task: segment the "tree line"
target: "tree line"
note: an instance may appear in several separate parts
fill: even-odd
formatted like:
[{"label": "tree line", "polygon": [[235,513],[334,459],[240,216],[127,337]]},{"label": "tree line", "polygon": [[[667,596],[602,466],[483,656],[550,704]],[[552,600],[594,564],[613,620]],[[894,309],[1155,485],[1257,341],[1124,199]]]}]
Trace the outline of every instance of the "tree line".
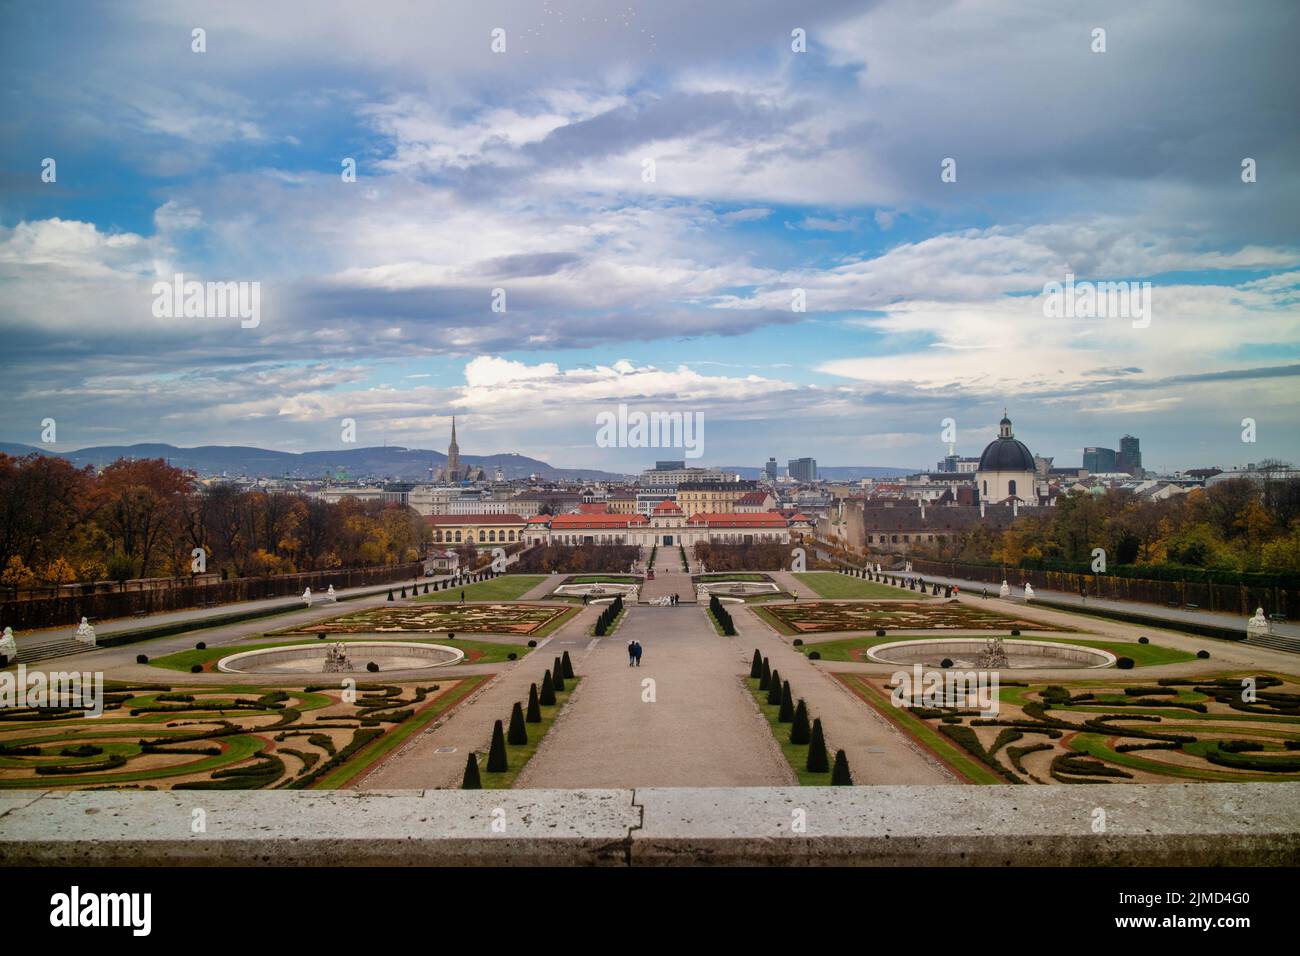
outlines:
[{"label": "tree line", "polygon": [[1010,566],[1089,570],[1096,559],[1093,549],[1103,548],[1108,569],[1120,566],[1247,573],[1300,571],[1300,478],[1267,480],[1262,484],[1240,477],[1161,500],[1142,499],[1127,489],[1109,489],[1103,493],[1073,492],[1057,499],[1055,507],[1023,509],[1011,526],[1000,532],[979,524],[952,540],[916,549],[921,556],[968,563],[994,562]]},{"label": "tree line", "polygon": [[298,493],[239,488],[225,483],[204,484],[191,472],[168,465],[163,459],[119,460],[98,471],[89,466],[78,468],[62,458],[34,454],[19,458],[0,454],[0,586],[16,588],[147,577],[190,576],[194,549],[203,549],[205,569],[230,578],[404,563],[420,559],[431,536],[426,522],[412,509],[393,503],[341,501],[334,505]]}]

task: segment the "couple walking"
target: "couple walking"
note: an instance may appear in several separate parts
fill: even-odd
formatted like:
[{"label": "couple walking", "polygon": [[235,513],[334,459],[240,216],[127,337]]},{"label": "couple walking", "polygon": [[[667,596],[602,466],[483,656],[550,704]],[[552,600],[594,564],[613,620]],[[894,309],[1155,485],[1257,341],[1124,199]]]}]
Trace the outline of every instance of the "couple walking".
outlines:
[{"label": "couple walking", "polygon": [[633,640],[628,643],[629,666],[639,666],[643,652],[642,645],[637,641]]}]

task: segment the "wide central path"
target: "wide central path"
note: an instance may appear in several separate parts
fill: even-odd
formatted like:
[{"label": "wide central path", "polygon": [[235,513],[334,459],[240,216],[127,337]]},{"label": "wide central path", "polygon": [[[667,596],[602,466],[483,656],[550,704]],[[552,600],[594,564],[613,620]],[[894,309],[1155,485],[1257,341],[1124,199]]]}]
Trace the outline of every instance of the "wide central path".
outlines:
[{"label": "wide central path", "polygon": [[[734,640],[717,636],[700,605],[670,607],[631,606],[616,633],[574,656],[575,668],[585,679],[516,785],[522,788],[768,786],[793,784],[795,778],[741,680],[749,670]],[[640,668],[629,667],[626,645],[635,638],[645,648]]]}]

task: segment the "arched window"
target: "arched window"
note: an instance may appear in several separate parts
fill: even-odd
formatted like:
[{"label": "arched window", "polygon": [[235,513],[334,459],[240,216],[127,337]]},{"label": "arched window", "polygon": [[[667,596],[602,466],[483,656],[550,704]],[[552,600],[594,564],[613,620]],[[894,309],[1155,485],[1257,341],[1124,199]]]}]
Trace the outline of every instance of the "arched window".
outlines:
[{"label": "arched window", "polygon": [[987,499],[988,493],[988,483],[986,479],[983,483],[983,494]]},{"label": "arched window", "polygon": [[480,543],[485,543],[486,539],[486,536],[484,531],[480,529],[478,535],[478,539]]},{"label": "arched window", "polygon": [[1009,481],[1008,486],[1009,495],[1014,497],[1017,493],[1017,484],[1014,479]]}]

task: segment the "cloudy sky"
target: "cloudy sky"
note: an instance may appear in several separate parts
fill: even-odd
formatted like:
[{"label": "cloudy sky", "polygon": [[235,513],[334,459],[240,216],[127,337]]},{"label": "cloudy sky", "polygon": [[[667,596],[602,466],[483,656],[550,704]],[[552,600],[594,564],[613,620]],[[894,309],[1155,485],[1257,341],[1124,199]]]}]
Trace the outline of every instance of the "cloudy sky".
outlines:
[{"label": "cloudy sky", "polygon": [[[672,453],[597,447],[595,414],[617,408],[704,414],[704,463],[753,465],[811,454],[823,464],[925,466],[942,457],[941,420],[955,419],[959,454],[978,454],[1007,406],[1020,438],[1061,465],[1079,464],[1083,448],[1138,434],[1148,468],[1300,458],[1300,146],[1299,8],[1294,2],[876,2],[473,0],[277,3],[0,4],[0,334],[0,440],[40,444],[42,418],[57,420],[57,449],[145,441],[247,444],[293,451],[340,447],[341,419],[356,419],[358,443],[444,448],[452,413],[466,454],[517,451],[561,465],[630,470]],[[260,325],[243,329],[238,318],[155,316],[153,286],[180,273],[190,280],[260,283]],[[1151,319],[1049,317],[1045,283],[1151,282]],[[1256,420],[1258,443],[1242,443],[1242,419]]]}]

